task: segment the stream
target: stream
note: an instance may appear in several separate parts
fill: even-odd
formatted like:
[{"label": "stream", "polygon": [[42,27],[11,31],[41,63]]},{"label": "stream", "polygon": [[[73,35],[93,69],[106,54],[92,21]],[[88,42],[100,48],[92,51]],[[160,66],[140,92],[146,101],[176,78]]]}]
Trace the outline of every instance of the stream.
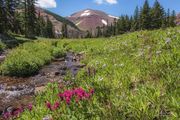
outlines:
[{"label": "stream", "polygon": [[[18,78],[14,77],[0,76],[0,116],[5,112],[9,111],[13,111],[13,109],[26,105],[33,102],[34,96],[36,93],[41,92],[45,89],[45,87],[48,83],[52,81],[56,81],[60,83],[64,82],[63,80],[68,70],[72,75],[72,77],[74,77],[80,69],[84,67],[86,65],[80,64],[80,60],[83,58],[82,54],[76,54],[72,52],[68,52],[65,57],[59,58],[52,60],[51,64],[45,66],[41,69],[37,75],[26,78]],[[71,84],[67,82],[66,82],[65,84]],[[5,56],[3,56],[4,60]]]}]

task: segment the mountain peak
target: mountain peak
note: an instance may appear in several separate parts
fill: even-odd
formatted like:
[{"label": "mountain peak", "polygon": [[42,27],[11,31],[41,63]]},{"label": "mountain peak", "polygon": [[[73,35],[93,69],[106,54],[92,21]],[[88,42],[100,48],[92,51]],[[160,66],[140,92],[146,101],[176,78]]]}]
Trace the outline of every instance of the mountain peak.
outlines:
[{"label": "mountain peak", "polygon": [[118,19],[118,17],[111,15],[108,14],[102,11],[98,10],[89,9],[85,9],[75,13],[68,17],[67,18],[75,24],[79,28],[84,31],[95,31],[98,26],[100,27],[109,25],[113,24],[115,19]]}]

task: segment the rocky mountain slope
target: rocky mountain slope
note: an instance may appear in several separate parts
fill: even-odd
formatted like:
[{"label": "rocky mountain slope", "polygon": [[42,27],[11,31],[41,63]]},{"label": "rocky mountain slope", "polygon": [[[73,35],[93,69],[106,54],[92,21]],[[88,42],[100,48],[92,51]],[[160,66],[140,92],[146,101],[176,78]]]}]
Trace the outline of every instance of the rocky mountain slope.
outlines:
[{"label": "rocky mountain slope", "polygon": [[40,8],[36,8],[36,12],[39,14],[41,15],[39,16],[44,16],[42,17],[46,20],[48,17],[52,23],[54,27],[54,33],[55,31],[56,35],[60,35],[61,34],[62,26],[63,24],[67,24],[68,30],[68,36],[71,38],[75,37],[79,37],[83,35],[84,33],[80,31],[78,27],[72,22],[67,19],[56,14],[47,10]]},{"label": "rocky mountain slope", "polygon": [[86,9],[87,10],[83,10],[75,13],[68,17],[66,18],[71,21],[80,29],[84,31],[91,31],[93,32],[98,26],[103,27],[101,26],[106,26],[114,23],[115,20],[119,18],[111,15],[109,15],[104,12],[98,10]]}]

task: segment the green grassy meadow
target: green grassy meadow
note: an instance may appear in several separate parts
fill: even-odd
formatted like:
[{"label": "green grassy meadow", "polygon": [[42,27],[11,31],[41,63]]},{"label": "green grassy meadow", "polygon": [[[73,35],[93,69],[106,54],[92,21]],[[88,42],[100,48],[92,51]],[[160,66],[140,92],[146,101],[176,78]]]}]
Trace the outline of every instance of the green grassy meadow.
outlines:
[{"label": "green grassy meadow", "polygon": [[[66,80],[70,80],[74,83],[68,86],[60,85],[57,83],[50,83],[47,85],[46,92],[41,93],[35,97],[35,102],[32,106],[32,110],[26,110],[17,118],[20,120],[41,120],[46,117],[47,117],[53,120],[86,120],[84,119],[93,120],[141,120],[178,120],[180,117],[180,27],[179,27],[162,30],[148,31],[140,31],[109,38],[80,39],[74,40],[40,40],[27,42],[12,50],[0,67],[1,74],[13,76],[29,76],[35,73],[45,65],[51,62],[54,57],[61,57],[68,51],[72,51],[76,53],[83,53],[84,58],[81,62],[87,65],[85,68],[81,69],[75,79],[71,79],[68,74]],[[77,101],[75,96],[71,98],[71,103],[67,105],[66,101],[59,98],[58,94],[66,91],[75,89],[76,88],[81,88],[87,92],[91,89],[94,89],[94,94],[87,99],[81,99]],[[56,110],[49,109],[48,104],[52,105],[58,101],[60,104]]]}]

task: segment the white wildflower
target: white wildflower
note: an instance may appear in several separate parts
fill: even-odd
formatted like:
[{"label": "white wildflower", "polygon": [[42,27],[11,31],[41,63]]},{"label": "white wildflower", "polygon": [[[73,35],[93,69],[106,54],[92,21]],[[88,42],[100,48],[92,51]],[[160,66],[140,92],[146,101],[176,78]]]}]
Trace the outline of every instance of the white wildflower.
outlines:
[{"label": "white wildflower", "polygon": [[119,64],[120,67],[123,67],[125,65],[123,64]]},{"label": "white wildflower", "polygon": [[100,81],[101,81],[105,78],[99,76],[98,79]]},{"label": "white wildflower", "polygon": [[48,115],[46,116],[41,120],[51,120],[52,118],[52,116]]},{"label": "white wildflower", "polygon": [[108,65],[105,64],[103,64],[102,68],[104,68]]},{"label": "white wildflower", "polygon": [[170,35],[171,33],[169,30],[167,34]]},{"label": "white wildflower", "polygon": [[167,44],[169,44],[171,41],[170,37],[169,39],[168,37],[165,42]]},{"label": "white wildflower", "polygon": [[163,52],[161,51],[156,51],[156,54],[161,54]]}]

